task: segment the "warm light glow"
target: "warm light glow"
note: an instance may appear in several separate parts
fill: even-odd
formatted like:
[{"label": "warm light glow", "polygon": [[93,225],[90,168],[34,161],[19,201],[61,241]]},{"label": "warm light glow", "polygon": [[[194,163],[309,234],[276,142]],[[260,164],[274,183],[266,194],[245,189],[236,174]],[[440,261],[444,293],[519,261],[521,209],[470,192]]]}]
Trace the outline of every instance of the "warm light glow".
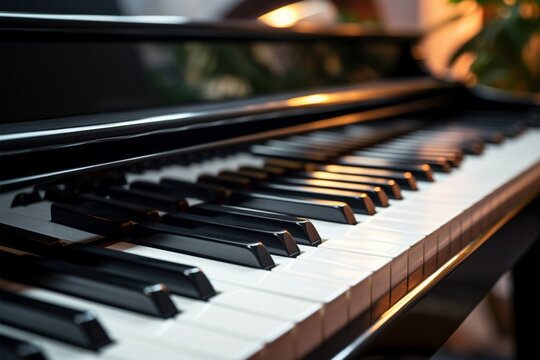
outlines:
[{"label": "warm light glow", "polygon": [[312,94],[314,95],[310,95],[298,97],[287,100],[287,104],[291,106],[302,106],[307,105],[322,104],[330,102],[332,100],[332,96],[329,94]]},{"label": "warm light glow", "polygon": [[293,25],[300,20],[300,16],[297,4],[291,4],[270,12],[259,17],[259,19],[268,25],[275,27],[289,27]]},{"label": "warm light glow", "polygon": [[308,21],[318,24],[322,23],[334,22],[336,14],[335,7],[330,2],[318,0],[310,0],[306,1],[302,1],[287,5],[260,16],[258,19],[268,25],[274,27],[282,28],[292,26],[302,21]]}]

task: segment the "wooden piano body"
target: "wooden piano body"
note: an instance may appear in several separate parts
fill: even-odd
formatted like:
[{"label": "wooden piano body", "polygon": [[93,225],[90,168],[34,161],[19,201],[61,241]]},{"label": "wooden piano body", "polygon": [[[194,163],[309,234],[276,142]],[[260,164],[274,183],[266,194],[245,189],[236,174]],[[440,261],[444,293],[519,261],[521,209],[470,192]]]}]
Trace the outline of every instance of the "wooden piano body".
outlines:
[{"label": "wooden piano body", "polygon": [[[187,162],[210,158],[224,151],[240,151],[267,140],[389,118],[423,118],[435,123],[458,117],[510,119],[522,119],[532,127],[538,126],[539,110],[531,99],[511,100],[430,77],[411,54],[418,37],[367,33],[359,28],[311,29],[270,29],[243,23],[230,23],[215,25],[167,22],[140,22],[134,19],[89,17],[75,19],[4,14],[1,19],[2,59],[2,130],[0,134],[0,182],[4,198],[18,194],[22,202],[33,186],[100,175],[112,170],[157,167],[167,159],[180,158]],[[485,215],[471,239],[434,272],[366,327],[363,319],[355,319],[311,353],[314,358],[340,358],[429,357],[442,345],[503,273],[513,269],[515,284],[517,355],[538,354],[538,293],[539,171],[537,154],[535,167],[507,187],[514,190],[509,197],[490,195],[488,201],[472,207],[470,217],[475,210]],[[233,58],[256,76],[267,75],[262,79],[248,79],[260,87],[241,98],[211,100],[211,95],[201,95],[201,87],[175,88],[180,82],[166,83],[168,71],[188,66],[186,51],[217,51],[215,61],[229,61],[227,48],[234,48],[233,54],[252,55],[256,45],[263,55],[266,46],[272,55],[279,54],[279,48],[317,53],[297,82],[280,83],[279,72],[268,71],[243,58]],[[153,47],[177,56],[177,63],[160,70],[160,52],[144,51]],[[241,65],[226,63],[222,74],[238,71]]]}]

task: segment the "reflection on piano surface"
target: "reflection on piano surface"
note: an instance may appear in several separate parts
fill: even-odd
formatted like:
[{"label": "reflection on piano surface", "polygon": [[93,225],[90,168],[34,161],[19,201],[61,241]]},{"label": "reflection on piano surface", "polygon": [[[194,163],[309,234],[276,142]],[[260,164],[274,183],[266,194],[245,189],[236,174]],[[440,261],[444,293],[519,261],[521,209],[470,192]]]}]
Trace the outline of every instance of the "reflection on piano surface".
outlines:
[{"label": "reflection on piano surface", "polygon": [[[497,102],[484,99],[455,84],[442,82],[423,74],[409,53],[415,38],[357,32],[280,30],[235,23],[215,25],[139,22],[132,19],[89,17],[79,19],[2,14],[2,90],[0,258],[1,276],[0,346],[2,358],[46,359],[248,359],[341,358],[393,356],[429,356],[435,353],[501,274],[516,265],[516,274],[535,265],[533,252],[538,250],[538,184],[540,179],[538,109],[532,102]],[[538,304],[538,282],[533,270],[529,284],[516,281],[516,297],[528,291],[532,315]]]}]

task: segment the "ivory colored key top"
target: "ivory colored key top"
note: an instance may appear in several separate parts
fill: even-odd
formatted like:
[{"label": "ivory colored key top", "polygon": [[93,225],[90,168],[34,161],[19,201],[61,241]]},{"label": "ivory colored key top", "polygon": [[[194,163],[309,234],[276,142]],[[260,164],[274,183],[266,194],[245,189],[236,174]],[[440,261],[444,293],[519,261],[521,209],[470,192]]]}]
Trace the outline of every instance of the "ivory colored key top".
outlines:
[{"label": "ivory colored key top", "polygon": [[421,239],[422,239],[424,251],[423,268],[424,278],[432,274],[437,269],[437,249],[438,239],[437,226],[423,223],[419,224],[415,223],[411,223],[389,219],[381,214],[381,218],[373,219],[373,221],[367,220],[355,228],[355,233],[361,234],[363,226],[388,230],[394,230],[399,229],[399,231],[411,234],[416,234]]},{"label": "ivory colored key top", "polygon": [[330,239],[324,242],[320,246],[324,248],[328,248],[379,256],[384,256],[391,259],[391,289],[390,304],[386,304],[373,314],[375,318],[379,316],[392,304],[404,296],[407,291],[408,265],[408,255],[409,247],[407,246],[392,243],[363,239],[350,238],[346,239]]},{"label": "ivory colored key top", "polygon": [[[350,239],[356,239],[373,240],[397,244],[408,247],[408,290],[410,290],[419,284],[424,279],[424,263],[426,248],[428,246],[428,253],[436,251],[436,241],[431,241],[423,235],[405,233],[407,232],[375,228],[363,225],[365,226],[356,228],[345,238]],[[430,245],[434,249],[429,249]]]},{"label": "ivory colored key top", "polygon": [[[122,338],[128,337],[143,343],[150,342],[156,345],[176,351],[180,354],[185,351],[189,354],[198,354],[204,358],[211,358],[242,359],[249,358],[260,353],[265,344],[255,338],[245,339],[207,328],[202,324],[195,326],[191,322],[182,320],[181,316],[165,321],[136,315],[81,299],[36,288],[20,290],[25,296],[66,306],[77,304],[95,313],[101,320],[105,327]],[[140,354],[134,358],[141,358]]]},{"label": "ivory colored key top", "polygon": [[[92,351],[87,350],[25,331],[0,324],[0,334],[9,334],[31,342],[42,349],[49,360],[63,359],[78,360],[119,360],[155,357],[157,359],[173,359],[178,357],[178,351],[161,346],[148,341],[142,341],[139,339],[134,339],[130,336],[126,335],[122,336],[115,334],[115,342],[109,346],[103,348],[98,354]],[[194,354],[186,350],[182,350],[182,360],[197,360],[206,359],[200,354]],[[216,358],[206,357],[208,360]]]},{"label": "ivory colored key top", "polygon": [[240,286],[288,296],[299,299],[320,303],[324,309],[323,329],[324,339],[329,337],[348,323],[348,287],[321,280],[316,280],[296,275],[255,269],[171,252],[120,242],[109,247],[119,250],[145,256],[158,258],[164,260],[183,263],[189,263],[199,267],[209,278],[212,282],[216,280],[233,284]]},{"label": "ivory colored key top", "polygon": [[340,265],[344,265],[361,270],[368,270],[371,274],[371,309],[368,320],[371,321],[371,312],[377,313],[377,309],[384,307],[389,303],[390,293],[390,284],[391,260],[387,257],[370,255],[342,250],[320,247],[315,248],[306,246],[300,246],[302,253],[297,259],[314,262],[331,264],[335,266]]},{"label": "ivory colored key top", "polygon": [[[320,303],[299,299],[255,289],[248,288],[217,280],[213,280],[212,283],[218,291],[218,295],[210,299],[210,302],[268,317],[292,321],[296,324],[295,341],[295,353],[297,358],[303,358],[320,345],[323,339],[323,312]],[[259,305],[264,303],[264,307]]]},{"label": "ivory colored key top", "polygon": [[321,262],[306,261],[278,256],[273,256],[274,260],[278,265],[272,272],[288,274],[295,274],[316,280],[322,280],[349,287],[349,319],[353,319],[362,314],[369,314],[370,310],[370,302],[371,298],[370,293],[371,272],[346,265],[336,264],[332,264]]}]

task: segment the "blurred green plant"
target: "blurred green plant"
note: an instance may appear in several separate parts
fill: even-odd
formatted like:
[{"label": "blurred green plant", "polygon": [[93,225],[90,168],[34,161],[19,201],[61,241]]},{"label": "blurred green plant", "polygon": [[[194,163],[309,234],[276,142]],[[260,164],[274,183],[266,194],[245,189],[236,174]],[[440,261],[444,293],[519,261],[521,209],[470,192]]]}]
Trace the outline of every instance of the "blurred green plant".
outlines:
[{"label": "blurred green plant", "polygon": [[474,60],[470,69],[476,82],[493,87],[516,92],[540,92],[540,0],[448,0],[452,3],[459,3],[463,1],[474,1],[483,8],[485,21],[482,29],[458,49],[449,60],[449,65],[454,64],[463,54],[474,54]]}]

